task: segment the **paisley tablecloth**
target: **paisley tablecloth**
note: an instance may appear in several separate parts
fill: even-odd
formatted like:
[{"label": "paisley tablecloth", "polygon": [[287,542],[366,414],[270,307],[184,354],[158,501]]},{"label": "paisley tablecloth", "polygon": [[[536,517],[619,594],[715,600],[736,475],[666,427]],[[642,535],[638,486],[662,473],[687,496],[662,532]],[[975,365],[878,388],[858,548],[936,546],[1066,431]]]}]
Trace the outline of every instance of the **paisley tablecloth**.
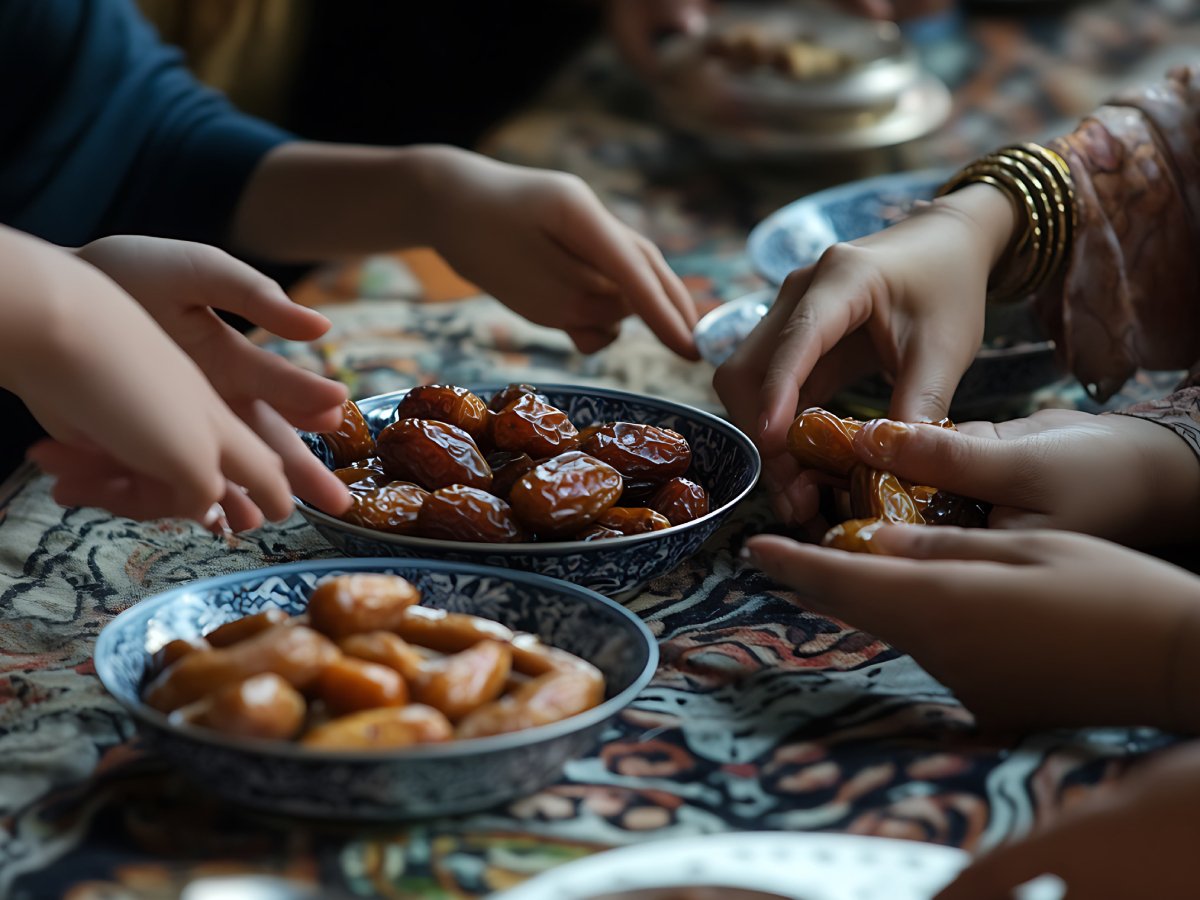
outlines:
[{"label": "paisley tablecloth", "polygon": [[[102,690],[90,659],[97,633],[114,615],[148,595],[194,578],[335,554],[301,519],[222,540],[183,522],[136,523],[94,510],[58,508],[49,498],[47,478],[27,468],[0,488],[0,898],[168,898],[199,876],[237,872],[277,873],[360,897],[476,897],[518,882],[533,873],[602,848],[670,836],[753,829],[826,830],[904,837],[976,849],[994,845],[1119,774],[1132,759],[1171,740],[1153,731],[1120,729],[981,736],[958,702],[909,659],[866,634],[801,610],[784,591],[735,561],[743,537],[772,526],[761,495],[746,503],[696,557],[651,584],[630,604],[659,638],[663,663],[651,685],[608,732],[593,754],[570,764],[559,783],[503,808],[464,818],[371,828],[280,820],[225,805],[140,747],[130,719]],[[529,325],[448,276],[428,254],[404,254],[321,272],[297,290],[303,301],[321,304],[336,324],[330,336],[314,345],[275,345],[282,354],[347,381],[358,397],[426,381],[563,381],[612,385],[715,408],[710,369],[677,361],[634,322],[614,347],[589,359],[576,355],[562,335]],[[494,134],[488,149],[506,157],[576,170],[593,181],[621,216],[654,236],[700,298],[727,299],[759,284],[741,250],[746,228],[769,209],[831,179],[836,169],[766,174],[712,167],[646,120],[620,115],[622,86],[601,63],[585,61],[537,107]],[[956,129],[886,156],[890,166],[952,162],[1011,136],[1028,136],[1086,108],[1112,84],[1198,35],[1197,15],[1186,4],[1092,4],[1069,13],[1067,28],[1045,19],[1025,28],[1008,19],[970,19],[952,39],[926,49],[957,89]],[[1048,394],[1044,401],[1076,405],[1082,395],[1068,389]],[[1127,396],[1154,391],[1162,382],[1141,377]],[[593,107],[566,107],[571,94],[592,97]]]}]

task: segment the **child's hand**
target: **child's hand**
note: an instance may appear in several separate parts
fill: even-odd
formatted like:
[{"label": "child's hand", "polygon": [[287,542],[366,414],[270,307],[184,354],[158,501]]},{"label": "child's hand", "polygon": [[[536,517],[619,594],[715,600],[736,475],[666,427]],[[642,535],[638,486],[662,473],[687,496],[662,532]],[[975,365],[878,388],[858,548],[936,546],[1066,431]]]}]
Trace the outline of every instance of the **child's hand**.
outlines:
[{"label": "child's hand", "polygon": [[145,307],[167,334],[193,359],[228,405],[282,458],[285,471],[296,494],[323,509],[339,512],[348,503],[344,487],[307,449],[291,427],[314,431],[332,430],[339,425],[346,387],[290,364],[281,357],[253,345],[214,313],[215,308],[234,313],[274,334],[293,340],[313,340],[329,329],[328,319],[291,301],[274,281],[216,248],[202,244],[134,236],[115,236],[92,242],[77,251],[77,256],[104,272]]},{"label": "child's hand", "polygon": [[1197,896],[1195,850],[1200,838],[1200,828],[1194,811],[1200,803],[1200,744],[1191,743],[1168,751],[1132,770],[1122,782],[1101,788],[1068,808],[1027,837],[983,855],[937,896],[936,900],[1000,900],[1011,897],[1014,888],[1042,874],[1052,873],[1064,879],[1070,898],[1115,898],[1152,897],[1164,900],[1181,900]]},{"label": "child's hand", "polygon": [[958,432],[927,425],[906,425],[888,420],[869,422],[855,438],[855,450],[864,461],[915,483],[928,484],[995,504],[988,526],[1008,528],[1055,528],[1087,533],[1138,546],[1178,542],[1200,534],[1200,461],[1186,442],[1162,425],[1131,416],[1097,415],[1071,410],[1040,410],[1025,418],[1001,423],[975,422],[962,424]]},{"label": "child's hand", "polygon": [[594,352],[615,340],[621,319],[632,313],[639,315],[668,347],[691,360],[697,358],[692,332],[698,316],[692,299],[655,246],[613,217],[583,182],[574,176],[508,165],[472,153],[439,147],[430,153],[427,181],[433,245],[457,271],[536,324],[564,329],[583,353]]},{"label": "child's hand", "polygon": [[1144,725],[1200,732],[1200,705],[1195,702],[1194,680],[1200,671],[1200,578],[1158,560],[1097,539],[1054,532],[976,530],[926,526],[893,526],[879,530],[871,540],[887,555],[854,554],[763,535],[746,541],[750,561],[775,579],[796,589],[804,608],[853,624],[906,652],[957,695],[983,725],[1019,730],[1053,726]]},{"label": "child's hand", "polygon": [[52,437],[30,450],[30,456],[57,479],[53,496],[64,505],[97,505],[134,518],[191,517],[208,524],[213,503],[222,502],[234,527],[255,527],[265,517],[282,520],[292,509],[291,492],[279,457],[227,407],[197,367],[132,299],[101,273],[59,249],[11,231],[0,229],[0,258],[8,275],[0,295],[0,377],[26,404]]}]

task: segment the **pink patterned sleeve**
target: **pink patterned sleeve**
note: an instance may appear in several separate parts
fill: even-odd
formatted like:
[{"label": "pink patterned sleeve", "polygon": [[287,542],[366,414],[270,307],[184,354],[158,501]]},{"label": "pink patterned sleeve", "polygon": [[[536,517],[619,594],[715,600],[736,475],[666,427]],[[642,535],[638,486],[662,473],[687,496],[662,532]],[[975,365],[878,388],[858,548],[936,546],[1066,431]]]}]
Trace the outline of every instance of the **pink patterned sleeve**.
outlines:
[{"label": "pink patterned sleeve", "polygon": [[1198,365],[1174,393],[1163,398],[1139,403],[1119,411],[1120,414],[1140,417],[1171,429],[1183,439],[1200,459],[1200,365]]},{"label": "pink patterned sleeve", "polygon": [[1173,69],[1166,80],[1145,89],[1122,94],[1086,118],[1074,132],[1049,143],[1069,164],[1076,190],[1077,227],[1066,270],[1037,294],[1036,306],[1066,365],[1097,399],[1103,400],[1115,393],[1137,368],[1182,369],[1200,361],[1200,66]]}]

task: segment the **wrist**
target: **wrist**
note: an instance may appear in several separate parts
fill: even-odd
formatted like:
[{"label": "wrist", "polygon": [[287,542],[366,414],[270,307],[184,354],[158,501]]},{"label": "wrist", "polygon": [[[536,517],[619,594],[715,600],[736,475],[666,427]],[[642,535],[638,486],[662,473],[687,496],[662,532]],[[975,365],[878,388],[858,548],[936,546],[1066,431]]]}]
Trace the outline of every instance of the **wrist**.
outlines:
[{"label": "wrist", "polygon": [[951,216],[968,229],[978,249],[985,254],[989,271],[994,268],[1010,245],[1015,235],[1017,224],[1016,216],[1012,203],[1002,191],[986,183],[967,184],[956,191],[937,198],[932,203],[930,209]]}]

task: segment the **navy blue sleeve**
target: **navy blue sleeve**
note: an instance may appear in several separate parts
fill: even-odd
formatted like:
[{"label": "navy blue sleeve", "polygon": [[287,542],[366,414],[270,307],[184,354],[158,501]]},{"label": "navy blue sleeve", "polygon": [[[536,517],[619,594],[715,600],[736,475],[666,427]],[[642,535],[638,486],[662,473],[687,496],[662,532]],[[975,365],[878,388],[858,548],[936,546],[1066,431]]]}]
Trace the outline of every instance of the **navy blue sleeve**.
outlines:
[{"label": "navy blue sleeve", "polygon": [[135,233],[224,244],[232,214],[249,177],[266,152],[293,137],[285,131],[237,111],[219,94],[199,84],[186,69],[180,51],[163,44],[131,0],[0,0],[0,222],[57,243],[75,246],[108,234]]}]

